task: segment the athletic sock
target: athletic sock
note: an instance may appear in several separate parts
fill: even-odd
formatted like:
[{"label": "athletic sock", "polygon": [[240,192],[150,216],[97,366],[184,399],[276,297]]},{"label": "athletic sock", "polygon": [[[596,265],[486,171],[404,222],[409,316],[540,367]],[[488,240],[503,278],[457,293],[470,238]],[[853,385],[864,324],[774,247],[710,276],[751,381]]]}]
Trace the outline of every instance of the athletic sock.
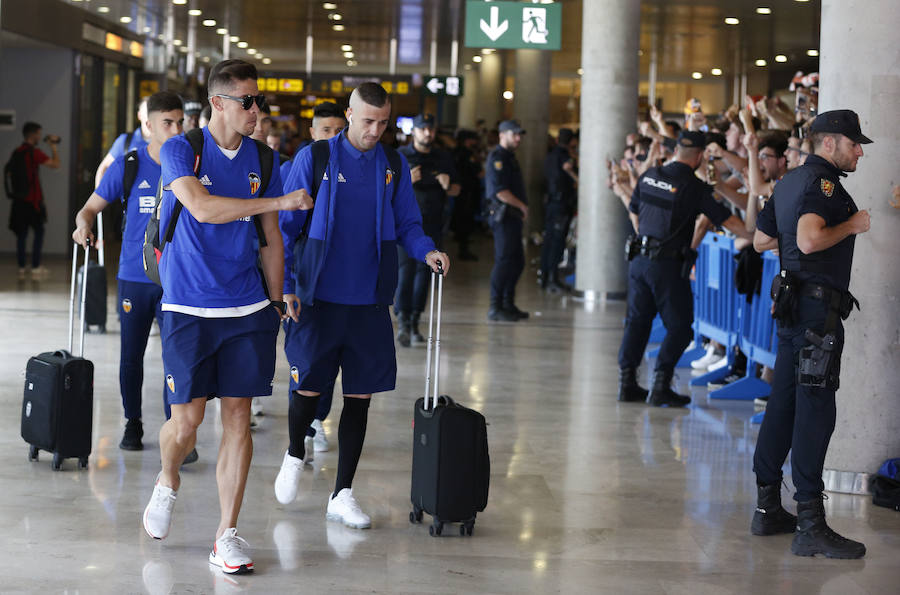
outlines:
[{"label": "athletic sock", "polygon": [[288,452],[290,456],[301,459],[305,459],[305,451],[304,440],[308,429],[315,416],[320,398],[320,396],[304,396],[292,391],[289,402],[289,436],[290,442]]},{"label": "athletic sock", "polygon": [[343,489],[351,487],[363,446],[367,425],[367,418],[370,399],[365,399],[344,397],[344,404],[338,430],[338,439],[339,445],[337,474],[335,486],[334,496]]}]

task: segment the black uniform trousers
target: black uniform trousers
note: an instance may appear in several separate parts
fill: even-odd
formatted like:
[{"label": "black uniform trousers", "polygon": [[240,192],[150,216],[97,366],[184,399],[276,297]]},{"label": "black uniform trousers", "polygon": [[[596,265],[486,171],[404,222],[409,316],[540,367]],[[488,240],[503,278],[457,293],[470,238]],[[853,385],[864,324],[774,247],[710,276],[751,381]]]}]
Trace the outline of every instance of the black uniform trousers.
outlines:
[{"label": "black uniform trousers", "polygon": [[557,282],[557,269],[562,257],[565,247],[566,238],[571,218],[570,210],[566,201],[562,196],[548,201],[545,211],[545,234],[541,257],[542,285]]},{"label": "black uniform trousers", "polygon": [[[425,308],[431,274],[431,269],[427,264],[408,255],[398,241],[397,245],[399,266],[398,277],[398,283],[395,296],[395,311],[400,315],[406,317],[422,313]],[[441,249],[443,232],[441,219],[433,222],[423,222],[424,233],[433,240],[437,249]]]},{"label": "black uniform trousers", "polygon": [[[824,490],[822,475],[826,453],[836,422],[835,389],[800,386],[797,382],[797,366],[800,350],[810,344],[804,337],[805,329],[811,329],[821,336],[828,311],[828,304],[810,297],[800,297],[795,312],[795,326],[779,327],[777,332],[779,341],[771,392],[758,438],[754,458],[754,469],[759,484],[766,485],[780,483],[782,479],[782,466],[790,450],[793,482],[796,490],[794,499],[802,502],[818,497]],[[835,336],[835,351],[839,361],[844,341],[844,326],[838,321]]]},{"label": "black uniform trousers", "polygon": [[626,326],[618,357],[619,369],[635,369],[639,366],[648,342],[655,316],[659,313],[667,332],[661,345],[654,370],[671,375],[678,361],[692,338],[693,308],[693,297],[689,279],[682,277],[682,261],[675,258],[652,260],[643,256],[637,256],[630,262]]},{"label": "black uniform trousers", "polygon": [[515,297],[515,287],[524,269],[525,263],[524,249],[522,241],[523,219],[508,214],[502,221],[491,225],[494,237],[494,254],[495,260],[491,275],[490,285],[491,289],[491,303],[501,305],[505,302],[513,302]]}]

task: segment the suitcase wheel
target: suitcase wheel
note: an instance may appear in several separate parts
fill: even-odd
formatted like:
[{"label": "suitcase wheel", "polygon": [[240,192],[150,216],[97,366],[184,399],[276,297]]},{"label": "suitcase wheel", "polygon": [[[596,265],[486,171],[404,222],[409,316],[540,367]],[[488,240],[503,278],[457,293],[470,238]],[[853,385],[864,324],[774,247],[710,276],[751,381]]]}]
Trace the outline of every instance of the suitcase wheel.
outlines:
[{"label": "suitcase wheel", "polygon": [[429,528],[429,534],[433,537],[439,536],[442,534],[443,522],[435,521]]},{"label": "suitcase wheel", "polygon": [[79,469],[87,469],[88,467],[88,457],[79,457],[78,465]]},{"label": "suitcase wheel", "polygon": [[415,506],[414,510],[410,512],[409,519],[411,524],[416,524],[421,523],[423,516],[423,511]]},{"label": "suitcase wheel", "polygon": [[53,459],[51,464],[51,468],[55,471],[60,471],[62,466],[63,457],[58,453],[53,453]]},{"label": "suitcase wheel", "polygon": [[474,521],[469,522],[464,524],[460,526],[461,536],[465,530],[465,535],[470,536],[473,534],[474,528]]},{"label": "suitcase wheel", "polygon": [[37,446],[30,445],[29,447],[28,460],[33,462],[39,460],[39,450]]}]

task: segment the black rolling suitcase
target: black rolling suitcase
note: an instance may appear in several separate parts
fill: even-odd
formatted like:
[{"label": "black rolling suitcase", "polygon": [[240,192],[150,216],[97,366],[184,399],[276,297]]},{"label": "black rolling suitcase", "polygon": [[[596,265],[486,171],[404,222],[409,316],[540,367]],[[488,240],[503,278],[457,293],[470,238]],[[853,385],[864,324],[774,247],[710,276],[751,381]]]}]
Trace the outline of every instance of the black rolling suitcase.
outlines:
[{"label": "black rolling suitcase", "polygon": [[[77,458],[81,469],[87,468],[92,443],[93,391],[93,380],[94,370],[92,362],[83,358],[85,301],[87,284],[87,269],[82,268],[81,299],[81,356],[73,356],[74,314],[76,291],[76,269],[78,249],[76,244],[73,256],[69,312],[69,349],[42,353],[29,359],[26,370],[21,422],[21,436],[29,445],[28,459],[32,461],[38,460],[39,449],[53,453],[52,469],[59,471],[64,458]],[[89,248],[85,248],[85,263],[88,259]]]},{"label": "black rolling suitcase", "polygon": [[[97,236],[98,262],[86,261],[82,268],[78,269],[78,294],[82,293],[81,288],[82,282],[86,285],[87,291],[81,307],[84,312],[83,324],[90,333],[95,326],[98,333],[106,333],[107,313],[107,301],[108,289],[106,272],[104,264],[104,257],[103,224],[102,213],[97,214]],[[84,269],[87,269],[86,283],[84,279]]]},{"label": "black rolling suitcase", "polygon": [[[444,523],[460,523],[460,535],[472,535],[477,513],[484,510],[488,499],[490,468],[485,417],[481,413],[458,404],[446,395],[439,396],[440,336],[443,275],[434,273],[431,282],[431,312],[427,352],[425,397],[417,399],[415,404],[413,430],[414,435],[411,492],[412,511],[409,522],[420,523],[424,512],[433,517],[429,532],[433,536],[441,535]],[[437,316],[435,324],[435,278],[437,278]],[[433,387],[431,377],[432,367],[434,371]],[[429,391],[432,395],[429,404]]]}]

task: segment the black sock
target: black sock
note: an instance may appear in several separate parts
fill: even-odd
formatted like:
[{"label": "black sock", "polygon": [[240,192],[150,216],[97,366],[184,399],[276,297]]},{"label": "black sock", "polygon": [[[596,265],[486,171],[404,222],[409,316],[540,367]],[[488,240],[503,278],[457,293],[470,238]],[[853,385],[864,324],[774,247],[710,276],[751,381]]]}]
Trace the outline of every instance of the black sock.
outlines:
[{"label": "black sock", "polygon": [[370,399],[350,398],[344,396],[344,404],[338,430],[338,462],[334,496],[343,489],[351,486],[361,454],[367,427],[367,417]]},{"label": "black sock", "polygon": [[304,440],[308,429],[315,416],[320,398],[320,396],[304,396],[295,392],[290,395],[289,410],[289,434],[290,442],[288,451],[289,455],[303,460],[305,456]]}]

